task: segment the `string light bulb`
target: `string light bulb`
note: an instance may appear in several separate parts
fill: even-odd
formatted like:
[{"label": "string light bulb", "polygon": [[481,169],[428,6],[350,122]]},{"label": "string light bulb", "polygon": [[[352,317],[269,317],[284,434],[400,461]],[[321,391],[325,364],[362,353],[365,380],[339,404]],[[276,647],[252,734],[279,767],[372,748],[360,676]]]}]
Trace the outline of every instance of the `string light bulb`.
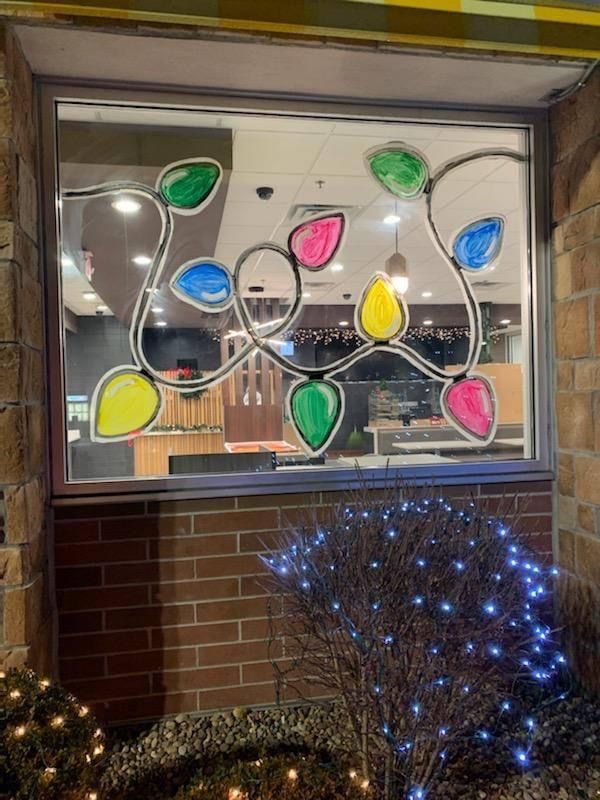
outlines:
[{"label": "string light bulb", "polygon": [[293,781],[297,780],[298,776],[298,773],[296,769],[292,768],[290,768],[287,773],[287,776],[289,780]]},{"label": "string light bulb", "polygon": [[14,732],[15,737],[20,738],[21,738],[25,735],[26,731],[26,726],[22,725],[16,728]]},{"label": "string light bulb", "polygon": [[64,719],[62,716],[58,715],[52,719],[50,723],[52,727],[57,728],[61,727],[64,723]]}]

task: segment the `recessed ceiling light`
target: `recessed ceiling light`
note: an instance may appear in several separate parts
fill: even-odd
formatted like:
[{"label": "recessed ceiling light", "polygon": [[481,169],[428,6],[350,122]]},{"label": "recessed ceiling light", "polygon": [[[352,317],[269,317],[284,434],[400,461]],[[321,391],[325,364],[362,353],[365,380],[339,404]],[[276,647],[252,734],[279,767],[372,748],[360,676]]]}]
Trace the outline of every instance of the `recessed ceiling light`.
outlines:
[{"label": "recessed ceiling light", "polygon": [[153,312],[158,314],[163,313],[164,309],[160,307],[154,307],[151,309]]},{"label": "recessed ceiling light", "polygon": [[71,268],[75,266],[75,262],[74,261],[70,256],[63,254],[61,258],[61,266],[64,268]]},{"label": "recessed ceiling light", "polygon": [[113,208],[121,213],[126,214],[133,214],[138,212],[141,208],[141,204],[137,201],[131,198],[127,197],[122,197],[112,203]]},{"label": "recessed ceiling light", "polygon": [[383,220],[384,223],[390,225],[394,224],[398,224],[401,220],[401,217],[396,214],[391,214],[386,216]]},{"label": "recessed ceiling light", "polygon": [[341,262],[337,262],[331,265],[331,271],[334,272],[338,272],[343,270],[344,268],[343,264],[339,263]]},{"label": "recessed ceiling light", "polygon": [[434,322],[430,319],[427,319],[423,320],[423,325],[427,326],[431,326],[433,323]]},{"label": "recessed ceiling light", "polygon": [[95,292],[91,291],[86,291],[82,293],[82,297],[87,301],[93,301],[97,299],[97,295]]},{"label": "recessed ceiling light", "polygon": [[156,322],[153,324],[157,327],[165,327],[167,324],[167,322],[163,320],[160,320]]},{"label": "recessed ceiling light", "polygon": [[430,291],[424,291],[421,296],[425,298],[428,298],[432,296],[432,292]]},{"label": "recessed ceiling light", "polygon": [[150,293],[154,293],[154,294],[158,293],[158,288],[153,288],[147,287],[145,290],[145,292]]},{"label": "recessed ceiling light", "polygon": [[311,297],[311,293],[309,292],[303,292],[302,296],[304,297],[302,298],[309,298]]},{"label": "recessed ceiling light", "polygon": [[500,324],[503,325],[507,325],[511,323],[511,320],[509,319],[502,319],[501,321],[500,319]]},{"label": "recessed ceiling light", "polygon": [[149,256],[143,255],[137,255],[132,260],[136,265],[143,266],[147,266],[151,264],[153,260]]},{"label": "recessed ceiling light", "polygon": [[108,310],[108,308],[107,306],[102,304],[103,305],[99,305],[96,307],[96,311],[100,312],[104,312]]},{"label": "recessed ceiling light", "polygon": [[342,320],[344,321],[340,321],[339,324],[341,327],[345,327],[349,325],[348,321]]}]

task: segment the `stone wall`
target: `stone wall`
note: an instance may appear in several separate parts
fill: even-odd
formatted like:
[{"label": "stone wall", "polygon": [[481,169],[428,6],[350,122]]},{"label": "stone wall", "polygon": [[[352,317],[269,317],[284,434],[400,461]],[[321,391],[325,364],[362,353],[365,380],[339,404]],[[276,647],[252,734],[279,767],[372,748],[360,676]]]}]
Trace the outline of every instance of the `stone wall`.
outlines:
[{"label": "stone wall", "polygon": [[552,200],[554,259],[553,289],[555,330],[556,382],[555,414],[559,472],[556,488],[557,499],[559,556],[564,572],[561,589],[561,602],[571,659],[580,676],[588,686],[600,692],[600,70],[584,88],[555,107],[551,113],[552,155]]},{"label": "stone wall", "polygon": [[45,464],[45,433],[42,290],[38,249],[35,107],[31,74],[16,39],[9,31],[0,27],[0,665],[5,666],[27,663],[44,672],[50,671],[53,648],[48,582],[44,476]]}]

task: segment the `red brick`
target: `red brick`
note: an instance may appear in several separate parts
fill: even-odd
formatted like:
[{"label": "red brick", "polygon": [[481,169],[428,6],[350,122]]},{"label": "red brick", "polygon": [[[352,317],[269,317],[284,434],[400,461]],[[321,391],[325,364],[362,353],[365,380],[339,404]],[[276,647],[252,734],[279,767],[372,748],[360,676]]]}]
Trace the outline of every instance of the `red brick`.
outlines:
[{"label": "red brick", "polygon": [[192,604],[186,605],[176,605],[165,607],[157,605],[148,607],[110,611],[106,611],[106,630],[122,630],[132,628],[165,626],[179,624],[183,625],[194,622],[194,608]]},{"label": "red brick", "polygon": [[[238,497],[238,509],[274,508],[279,508],[305,506],[313,507],[321,504],[321,497],[320,493],[314,494],[300,492],[296,494],[257,495],[253,496]],[[340,496],[338,493],[338,500]]]},{"label": "red brick", "polygon": [[150,558],[171,559],[178,559],[227,554],[237,552],[237,534],[201,535],[194,534],[188,537],[159,540],[150,542]]},{"label": "red brick", "polygon": [[200,689],[239,685],[239,666],[229,666],[201,669],[183,670],[159,673],[152,676],[153,692],[170,691],[183,691],[191,689]]},{"label": "red brick", "polygon": [[275,694],[273,682],[268,683],[203,691],[199,692],[198,702],[200,710],[218,709],[237,706],[245,706],[260,705],[275,701]]},{"label": "red brick", "polygon": [[165,716],[183,713],[190,713],[198,711],[197,691],[152,695],[135,699],[111,701],[99,707],[95,705],[94,710],[100,717],[113,722],[152,720]]},{"label": "red brick", "polygon": [[242,597],[255,596],[259,596],[267,594],[267,590],[261,583],[262,579],[260,577],[250,576],[250,577],[241,577],[241,588],[240,593]]},{"label": "red brick", "polygon": [[259,639],[266,639],[269,635],[269,620],[265,618],[263,619],[257,619],[242,621],[241,626],[242,635],[241,637],[243,641]]},{"label": "red brick", "polygon": [[242,667],[242,684],[251,684],[262,683],[270,681],[274,682],[276,679],[276,674],[273,665],[269,662],[259,662],[261,663],[243,664]]},{"label": "red brick", "polygon": [[196,560],[196,574],[199,579],[204,579],[228,576],[237,576],[251,574],[260,574],[266,571],[264,566],[258,557],[254,555],[234,555],[218,557],[206,558]]},{"label": "red brick", "polygon": [[227,620],[242,619],[250,617],[264,617],[266,610],[266,601],[262,598],[250,599],[224,601],[220,601],[196,605],[196,618],[198,622],[210,622],[222,620]]},{"label": "red brick", "polygon": [[125,632],[98,633],[93,636],[86,635],[80,636],[61,636],[59,640],[59,657],[72,657],[99,654],[124,653],[148,649],[148,632],[144,630],[129,630]]},{"label": "red brick", "polygon": [[281,648],[280,642],[273,642],[270,654],[266,640],[254,642],[237,642],[225,645],[207,646],[198,647],[198,666],[211,666],[233,664],[239,664],[244,662],[265,661],[272,657],[280,656]]},{"label": "red brick", "polygon": [[520,526],[523,532],[531,534],[549,532],[552,530],[552,516],[549,514],[545,515],[541,514],[536,514],[532,515],[523,515],[520,519]]},{"label": "red brick", "polygon": [[191,645],[199,645],[224,643],[238,640],[238,622],[224,622],[226,623],[203,625],[180,625],[176,627],[164,627],[152,631],[152,648],[173,648]]},{"label": "red brick", "polygon": [[106,540],[149,538],[153,538],[165,536],[179,536],[190,533],[191,527],[191,516],[173,516],[171,517],[146,517],[103,520],[101,524],[101,539]]},{"label": "red brick", "polygon": [[154,561],[111,565],[104,567],[104,581],[106,585],[146,583],[153,583],[159,580],[175,581],[193,578],[195,573],[194,562],[190,561]]},{"label": "red brick", "polygon": [[60,674],[60,680],[63,682],[76,679],[82,679],[96,677],[100,677],[104,675],[104,657],[83,657],[85,658],[65,659],[61,659],[59,668]]},{"label": "red brick", "polygon": [[150,676],[146,675],[134,675],[132,676],[122,676],[115,678],[103,678],[86,681],[69,681],[66,685],[69,691],[85,701],[94,702],[115,698],[129,698],[137,696],[145,696],[149,694]]},{"label": "red brick", "polygon": [[527,495],[520,496],[518,502],[518,507],[521,512],[528,514],[538,513],[542,514],[545,513],[547,514],[552,512],[552,495],[548,493],[549,494]]},{"label": "red brick", "polygon": [[253,530],[265,530],[279,527],[279,514],[277,510],[262,510],[258,511],[239,511],[227,513],[198,515],[194,517],[194,532],[199,533],[233,532]]},{"label": "red brick", "polygon": [[239,578],[225,578],[223,579],[186,581],[171,583],[162,583],[151,588],[152,602],[165,604],[199,600],[204,600],[239,597]]},{"label": "red brick", "polygon": [[59,620],[59,631],[61,635],[98,631],[102,630],[102,612],[91,612],[87,611],[78,613],[61,613]]},{"label": "red brick", "polygon": [[270,550],[276,550],[280,548],[285,539],[286,533],[281,531],[269,532],[247,533],[240,534],[240,544],[239,548],[241,553],[263,553]]},{"label": "red brick", "polygon": [[60,545],[56,547],[56,562],[57,566],[85,564],[115,563],[122,562],[146,560],[146,543],[142,541],[128,541],[124,542],[89,543],[78,545]]},{"label": "red brick", "polygon": [[102,583],[102,571],[100,567],[91,567],[82,567],[62,568],[56,570],[56,583],[57,589],[77,588],[89,586],[100,586]]},{"label": "red brick", "polygon": [[553,551],[553,545],[552,534],[549,532],[543,532],[545,533],[533,534],[528,535],[525,539],[526,544],[536,553],[544,555],[551,555]]},{"label": "red brick", "polygon": [[61,591],[57,593],[57,603],[60,611],[72,611],[90,609],[102,609],[131,607],[145,605],[148,601],[148,586],[134,586],[132,587],[115,587],[111,588],[99,587],[94,589],[72,590]]},{"label": "red brick", "polygon": [[76,543],[94,541],[99,539],[99,523],[95,520],[87,520],[85,521],[57,521],[54,526],[55,538],[55,542],[58,544]]},{"label": "red brick", "polygon": [[155,650],[111,656],[107,656],[107,671],[109,675],[120,674],[130,674],[138,672],[147,673],[164,669],[183,669],[197,666],[197,652],[195,647],[189,647],[170,650]]},{"label": "red brick", "polygon": [[314,508],[290,508],[281,511],[281,527],[284,531],[298,526],[311,528],[318,523],[325,524],[331,521],[335,510],[333,506],[327,505]]},{"label": "red brick", "polygon": [[155,501],[148,502],[148,514],[157,514],[159,515],[201,513],[231,510],[235,509],[236,501],[236,497],[224,497],[220,498],[177,500]]},{"label": "red brick", "polygon": [[55,508],[54,515],[56,520],[80,519],[90,519],[95,520],[99,518],[111,517],[138,516],[145,513],[145,503],[112,503],[91,505],[71,506],[59,506]]}]

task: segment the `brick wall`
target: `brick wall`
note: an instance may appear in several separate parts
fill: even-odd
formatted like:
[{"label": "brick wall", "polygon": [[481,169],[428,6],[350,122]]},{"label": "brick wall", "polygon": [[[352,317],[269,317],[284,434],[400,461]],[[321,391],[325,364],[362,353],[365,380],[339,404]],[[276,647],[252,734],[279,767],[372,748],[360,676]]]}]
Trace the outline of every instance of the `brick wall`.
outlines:
[{"label": "brick wall", "polygon": [[556,372],[556,423],[559,466],[557,491],[560,561],[565,570],[561,590],[561,604],[567,629],[571,661],[588,686],[600,692],[600,113],[600,73],[597,69],[595,75],[581,91],[558,105],[551,114],[553,170],[552,174],[554,237],[554,271],[553,278]]},{"label": "brick wall", "polygon": [[4,666],[28,663],[45,671],[49,670],[53,650],[48,587],[43,475],[45,460],[42,291],[40,281],[37,239],[36,151],[32,76],[16,40],[0,23],[0,664]]},{"label": "brick wall", "polygon": [[[60,677],[67,687],[111,722],[155,717],[182,712],[196,712],[228,706],[269,703],[274,699],[272,668],[268,662],[266,642],[267,628],[265,597],[259,585],[261,541],[272,545],[282,527],[305,516],[307,507],[317,506],[325,515],[337,496],[324,493],[313,497],[301,494],[197,501],[172,501],[56,508],[55,526],[59,631]],[[551,484],[531,483],[518,486],[452,487],[448,494],[461,495],[468,491],[493,496],[521,490],[525,525],[537,550],[549,556],[551,549]]]}]

